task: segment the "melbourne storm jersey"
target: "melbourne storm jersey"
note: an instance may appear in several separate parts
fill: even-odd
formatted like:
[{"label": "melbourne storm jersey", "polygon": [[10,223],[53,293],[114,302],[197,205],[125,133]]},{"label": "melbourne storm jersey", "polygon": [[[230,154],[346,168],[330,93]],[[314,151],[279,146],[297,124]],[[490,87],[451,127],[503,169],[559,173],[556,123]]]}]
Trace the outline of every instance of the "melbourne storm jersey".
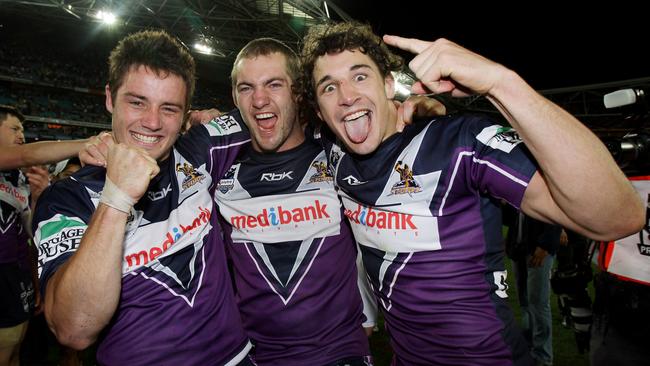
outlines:
[{"label": "melbourne storm jersey", "polygon": [[[208,125],[195,127],[177,141],[168,158],[160,163],[160,172],[151,182],[147,192],[132,209],[125,231],[120,302],[111,322],[102,333],[97,353],[99,364],[115,365],[232,365],[244,358],[250,347],[237,311],[226,262],[222,236],[213,213],[213,193],[216,180],[230,167],[241,145],[248,141],[248,134],[233,117],[212,120]],[[99,202],[105,179],[105,168],[85,167],[68,179],[57,183],[41,195],[35,217],[35,240],[39,246],[39,273],[43,289],[51,276],[77,249],[91,217]]]},{"label": "melbourne storm jersey", "polygon": [[341,205],[334,189],[332,176],[328,170],[324,150],[313,141],[309,140],[294,149],[274,154],[261,154],[249,148],[230,169],[218,185],[215,198],[232,239],[227,248],[234,267],[238,304],[246,330],[255,344],[254,353],[256,362],[261,365],[323,365],[347,357],[369,355],[368,342],[362,328],[362,303],[357,285],[356,250],[349,227],[342,217]]},{"label": "melbourne storm jersey", "polygon": [[12,170],[0,171],[0,264],[5,263],[15,263],[26,259],[27,254],[28,234],[23,224],[23,217],[29,215],[30,211],[29,206],[29,186],[27,185],[25,176],[17,169]]},{"label": "melbourne storm jersey", "polygon": [[347,154],[337,145],[326,141],[335,141],[328,132],[323,132],[326,149],[344,205],[346,215],[349,219],[375,293],[383,310],[398,365],[499,365],[522,364],[529,361],[528,349],[515,326],[507,303],[501,222],[500,200],[505,200],[517,208],[536,168],[515,132],[476,116],[449,116],[426,123],[417,123],[386,139],[373,154],[362,156]]}]

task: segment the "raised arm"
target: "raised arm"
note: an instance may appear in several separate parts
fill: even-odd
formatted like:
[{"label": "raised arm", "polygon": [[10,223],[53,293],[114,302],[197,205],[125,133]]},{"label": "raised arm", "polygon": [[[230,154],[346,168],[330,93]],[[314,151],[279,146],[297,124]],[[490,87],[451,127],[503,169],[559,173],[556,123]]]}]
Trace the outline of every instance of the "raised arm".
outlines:
[{"label": "raised arm", "polygon": [[529,216],[566,227],[593,239],[608,240],[622,237],[640,231],[644,221],[644,208],[637,195],[601,141],[573,116],[536,92],[515,72],[444,39],[430,42],[393,36],[384,36],[385,43],[418,54],[409,64],[420,81],[413,86],[413,92],[450,93],[454,96],[464,96],[470,94],[481,94],[486,96],[516,130],[537,161],[541,169],[531,180],[525,193],[521,208]]},{"label": "raised arm", "polygon": [[119,303],[121,287],[124,232],[131,206],[144,194],[151,179],[159,170],[157,163],[142,150],[129,148],[124,145],[112,145],[108,151],[107,168],[107,182],[104,187],[101,200],[89,223],[78,249],[65,264],[58,268],[47,283],[44,308],[48,324],[60,342],[76,349],[83,349],[94,343],[102,329],[108,324],[117,308]]}]

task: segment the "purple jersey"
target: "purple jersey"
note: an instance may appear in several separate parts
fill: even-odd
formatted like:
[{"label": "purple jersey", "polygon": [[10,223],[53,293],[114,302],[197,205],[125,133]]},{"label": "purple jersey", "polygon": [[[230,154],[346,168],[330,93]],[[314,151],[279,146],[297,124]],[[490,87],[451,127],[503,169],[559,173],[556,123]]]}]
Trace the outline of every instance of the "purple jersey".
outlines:
[{"label": "purple jersey", "polygon": [[17,169],[12,170],[0,171],[0,263],[14,263],[27,260],[28,246],[28,234],[23,224],[23,217],[27,216],[30,212],[29,205],[29,187],[26,182],[25,176]]},{"label": "purple jersey", "polygon": [[[213,194],[216,180],[231,166],[239,147],[247,141],[248,134],[234,118],[226,117],[192,129],[177,141],[168,158],[160,163],[160,173],[151,182],[147,192],[133,208],[125,229],[121,295],[118,307],[110,323],[102,333],[97,353],[98,363],[110,365],[231,365],[243,360],[251,347],[240,321],[228,273],[222,236],[213,211]],[[42,194],[35,218],[35,240],[39,246],[39,272],[43,289],[51,276],[77,249],[91,217],[99,202],[105,178],[105,168],[85,167],[68,179],[59,182]]]},{"label": "purple jersey", "polygon": [[342,218],[341,204],[336,194],[323,150],[314,141],[307,141],[294,149],[274,154],[259,154],[251,148],[246,151],[219,183],[216,195],[218,206],[233,240],[228,246],[234,269],[238,302],[245,328],[255,345],[254,352],[255,360],[261,365],[323,365],[348,357],[369,355],[368,342],[362,328],[362,303],[357,284],[357,273],[355,261],[357,253],[349,226]]},{"label": "purple jersey", "polygon": [[[500,203],[502,199],[517,207],[536,168],[515,132],[475,116],[451,116],[407,127],[403,133],[392,135],[373,154],[358,158],[346,153],[338,145],[328,143],[326,149],[345,208],[345,214],[350,221],[375,293],[383,310],[397,365],[497,365],[526,364],[530,360],[525,342],[514,324],[513,316],[507,302]],[[323,140],[333,141],[329,134]]]}]

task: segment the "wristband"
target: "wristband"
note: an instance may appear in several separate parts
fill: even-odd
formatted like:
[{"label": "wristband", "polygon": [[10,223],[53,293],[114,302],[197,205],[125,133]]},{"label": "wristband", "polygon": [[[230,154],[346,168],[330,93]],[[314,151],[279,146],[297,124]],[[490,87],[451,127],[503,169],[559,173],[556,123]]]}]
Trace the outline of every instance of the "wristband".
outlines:
[{"label": "wristband", "polygon": [[132,207],[137,201],[133,199],[127,194],[118,187],[106,176],[105,183],[103,190],[101,195],[100,202],[115,209],[125,213],[129,214]]}]

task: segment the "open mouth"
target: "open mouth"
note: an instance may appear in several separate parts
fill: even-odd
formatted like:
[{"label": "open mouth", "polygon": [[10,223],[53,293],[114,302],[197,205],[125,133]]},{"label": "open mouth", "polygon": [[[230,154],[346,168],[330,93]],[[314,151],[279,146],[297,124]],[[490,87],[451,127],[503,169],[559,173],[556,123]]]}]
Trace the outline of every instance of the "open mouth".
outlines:
[{"label": "open mouth", "polygon": [[354,143],[363,143],[367,138],[369,134],[370,130],[371,112],[368,110],[361,110],[344,116],[343,120],[346,133],[349,140]]},{"label": "open mouth", "polygon": [[277,116],[273,113],[268,112],[264,113],[254,114],[258,126],[263,130],[269,130],[273,129],[274,126],[277,121]]}]

